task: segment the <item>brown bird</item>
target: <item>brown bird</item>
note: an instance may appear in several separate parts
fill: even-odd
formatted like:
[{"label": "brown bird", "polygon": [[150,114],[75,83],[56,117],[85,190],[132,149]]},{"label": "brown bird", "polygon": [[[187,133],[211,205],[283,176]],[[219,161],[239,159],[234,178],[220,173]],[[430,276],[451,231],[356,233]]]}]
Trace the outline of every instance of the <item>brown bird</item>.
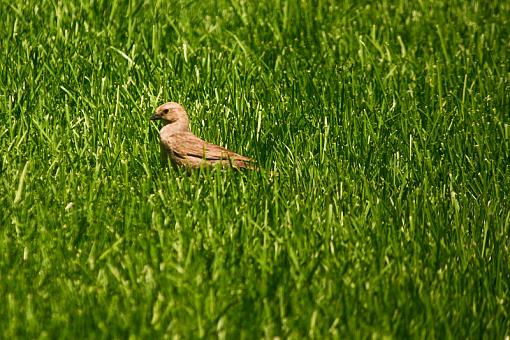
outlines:
[{"label": "brown bird", "polygon": [[216,165],[238,168],[257,169],[254,160],[248,157],[243,156],[219,146],[207,142],[195,136],[190,130],[189,123],[188,114],[181,105],[175,102],[168,102],[158,107],[155,112],[150,118],[152,120],[162,120],[164,124],[160,131],[160,142],[163,159],[169,156],[174,166],[182,166],[190,168],[197,168]]}]

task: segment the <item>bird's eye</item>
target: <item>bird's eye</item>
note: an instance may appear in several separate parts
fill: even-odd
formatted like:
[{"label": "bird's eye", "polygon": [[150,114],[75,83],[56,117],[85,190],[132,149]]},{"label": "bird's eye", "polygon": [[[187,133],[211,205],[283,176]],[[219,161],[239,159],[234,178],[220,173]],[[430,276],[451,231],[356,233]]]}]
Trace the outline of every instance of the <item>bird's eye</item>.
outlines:
[{"label": "bird's eye", "polygon": [[169,109],[164,109],[163,112],[165,114],[169,112]]}]

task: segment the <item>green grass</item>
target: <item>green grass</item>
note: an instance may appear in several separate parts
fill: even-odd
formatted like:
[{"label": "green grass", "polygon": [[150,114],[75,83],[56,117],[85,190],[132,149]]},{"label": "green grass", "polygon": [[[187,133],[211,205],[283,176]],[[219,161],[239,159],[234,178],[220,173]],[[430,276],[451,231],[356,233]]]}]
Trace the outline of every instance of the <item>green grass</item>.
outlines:
[{"label": "green grass", "polygon": [[[150,338],[154,337],[285,338],[472,338],[505,339],[510,333],[510,3],[506,1],[302,1],[298,0],[232,1],[31,1],[27,4],[1,0],[0,9],[0,326],[4,338]],[[259,160],[260,167],[278,172],[278,177],[262,172],[203,171],[189,174],[160,165],[157,125],[147,120],[157,105],[170,100],[181,102],[190,112],[193,131],[204,138]]]}]

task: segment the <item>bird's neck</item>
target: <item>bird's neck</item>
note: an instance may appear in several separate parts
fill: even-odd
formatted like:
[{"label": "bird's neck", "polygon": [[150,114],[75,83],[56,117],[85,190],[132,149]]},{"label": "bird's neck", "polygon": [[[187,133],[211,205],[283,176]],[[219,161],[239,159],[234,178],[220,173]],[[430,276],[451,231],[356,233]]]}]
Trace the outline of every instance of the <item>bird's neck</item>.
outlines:
[{"label": "bird's neck", "polygon": [[189,122],[187,119],[181,118],[171,123],[167,122],[160,131],[160,134],[170,135],[175,133],[184,132],[189,132],[190,130],[189,126]]}]

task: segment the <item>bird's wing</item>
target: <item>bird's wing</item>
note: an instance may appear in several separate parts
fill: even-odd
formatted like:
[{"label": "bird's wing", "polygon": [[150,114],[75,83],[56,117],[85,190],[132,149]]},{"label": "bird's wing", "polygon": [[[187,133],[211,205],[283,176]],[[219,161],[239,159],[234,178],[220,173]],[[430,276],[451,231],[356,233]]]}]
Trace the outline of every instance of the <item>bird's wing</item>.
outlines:
[{"label": "bird's wing", "polygon": [[192,157],[210,161],[227,160],[231,159],[232,160],[250,162],[255,162],[251,158],[243,156],[224,148],[207,142],[188,132],[174,134],[167,139],[167,143],[173,153],[180,158],[187,158]]}]

